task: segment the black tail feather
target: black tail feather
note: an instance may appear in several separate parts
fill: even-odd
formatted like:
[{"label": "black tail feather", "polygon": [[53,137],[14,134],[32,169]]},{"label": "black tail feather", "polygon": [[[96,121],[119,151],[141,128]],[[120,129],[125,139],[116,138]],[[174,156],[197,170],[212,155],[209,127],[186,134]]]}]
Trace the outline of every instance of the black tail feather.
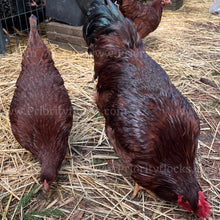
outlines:
[{"label": "black tail feather", "polygon": [[122,23],[125,19],[121,13],[113,3],[109,0],[99,1],[101,0],[94,0],[87,14],[87,19],[84,25],[83,30],[83,36],[88,46],[92,42],[96,35],[107,34],[113,31],[112,25],[117,23]]},{"label": "black tail feather", "polygon": [[37,19],[35,15],[31,14],[30,19],[29,17],[30,29],[33,30],[33,29],[36,30],[37,26]]},{"label": "black tail feather", "polygon": [[100,36],[105,35],[109,35],[110,33],[114,33],[115,37],[119,39],[125,47],[131,48],[136,47],[142,46],[142,41],[138,36],[137,32],[132,23],[129,19],[125,18],[122,14],[118,9],[117,6],[112,3],[111,0],[94,0],[87,14],[87,19],[84,25],[83,30],[83,36],[88,46],[95,43],[95,42]]}]

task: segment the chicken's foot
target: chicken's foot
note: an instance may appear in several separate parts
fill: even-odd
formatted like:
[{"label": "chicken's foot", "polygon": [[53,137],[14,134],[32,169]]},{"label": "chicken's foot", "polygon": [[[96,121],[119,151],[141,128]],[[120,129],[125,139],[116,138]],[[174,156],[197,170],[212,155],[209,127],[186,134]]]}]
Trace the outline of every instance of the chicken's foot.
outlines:
[{"label": "chicken's foot", "polygon": [[148,190],[145,188],[141,186],[136,183],[135,182],[134,192],[133,190],[132,199],[134,199],[135,198],[139,190],[144,190],[153,197],[156,198],[156,195],[152,192],[149,190]]}]

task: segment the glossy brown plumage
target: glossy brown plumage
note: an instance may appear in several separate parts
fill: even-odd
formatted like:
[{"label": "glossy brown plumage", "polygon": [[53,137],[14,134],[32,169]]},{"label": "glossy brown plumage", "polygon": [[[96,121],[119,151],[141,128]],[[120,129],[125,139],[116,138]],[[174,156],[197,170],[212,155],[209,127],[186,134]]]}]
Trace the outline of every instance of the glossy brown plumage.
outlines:
[{"label": "glossy brown plumage", "polygon": [[[208,206],[203,196],[199,196],[201,189],[196,179],[195,162],[197,145],[200,128],[199,118],[196,113],[187,101],[171,82],[165,71],[150,57],[146,54],[140,37],[129,19],[125,19],[113,4],[108,0],[105,3],[95,0],[91,8],[88,13],[87,21],[84,26],[84,37],[89,47],[89,51],[93,54],[95,65],[95,79],[98,80],[96,88],[97,92],[96,97],[96,102],[100,112],[104,116],[105,120],[106,133],[119,157],[130,171],[135,181],[140,185],[151,191],[159,197],[165,200],[176,202],[194,212],[200,217],[204,217],[208,216]],[[200,198],[205,201],[199,201]]]},{"label": "glossy brown plumage", "polygon": [[64,86],[64,81],[55,66],[51,56],[51,53],[41,39],[36,28],[36,19],[32,14],[30,21],[31,30],[27,47],[23,55],[22,66],[22,70],[16,83],[16,87],[10,108],[10,119],[12,131],[19,144],[28,150],[38,159],[42,166],[41,173],[41,181],[44,182],[45,190],[48,190],[50,185],[55,179],[58,171],[65,156],[68,145],[68,138],[72,125],[72,118],[73,112],[70,100],[67,91]]},{"label": "glossy brown plumage", "polygon": [[160,24],[162,15],[163,7],[167,4],[171,3],[170,0],[155,0],[150,4],[147,5],[140,2],[136,0],[118,0],[120,10],[124,16],[132,20],[133,24],[141,38],[142,38],[146,37],[149,33],[153,32],[159,25]]}]

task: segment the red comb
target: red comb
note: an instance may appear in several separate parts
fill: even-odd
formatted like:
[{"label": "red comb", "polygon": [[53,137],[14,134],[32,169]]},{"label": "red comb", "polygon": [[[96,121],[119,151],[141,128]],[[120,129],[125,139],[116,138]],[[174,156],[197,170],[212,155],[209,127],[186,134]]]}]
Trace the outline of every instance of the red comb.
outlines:
[{"label": "red comb", "polygon": [[199,191],[199,197],[198,206],[199,208],[196,214],[197,214],[198,217],[203,218],[207,218],[209,217],[209,213],[211,213],[211,210],[209,209],[210,207],[208,203],[205,199],[205,197],[202,191]]}]

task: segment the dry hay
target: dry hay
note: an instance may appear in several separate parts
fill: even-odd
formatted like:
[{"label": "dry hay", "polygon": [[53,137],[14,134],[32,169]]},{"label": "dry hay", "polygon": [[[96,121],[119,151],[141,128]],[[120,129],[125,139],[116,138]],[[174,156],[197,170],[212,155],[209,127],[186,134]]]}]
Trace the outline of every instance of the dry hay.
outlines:
[{"label": "dry hay", "polygon": [[[138,194],[137,198],[131,200],[131,194],[134,184],[133,180],[119,169],[121,164],[109,143],[104,132],[104,120],[99,114],[93,100],[93,96],[95,84],[92,80],[93,76],[93,58],[85,53],[80,53],[63,50],[55,45],[50,45],[56,65],[65,81],[65,85],[69,92],[74,110],[74,120],[73,127],[69,141],[70,145],[69,151],[63,164],[56,182],[52,187],[48,195],[43,192],[39,182],[40,166],[30,153],[20,147],[11,133],[8,112],[16,81],[20,71],[21,53],[25,48],[20,46],[19,51],[1,58],[0,65],[0,103],[1,107],[0,114],[1,123],[0,130],[0,217],[10,219],[190,219],[194,217],[176,205],[152,197],[143,191]],[[220,219],[220,181],[219,176],[220,166],[219,162],[220,138],[220,91],[220,17],[207,13],[212,1],[192,1],[188,0],[179,11],[165,11],[159,28],[144,40],[148,53],[167,71],[172,81],[190,102],[199,114],[201,121],[201,133],[197,159],[198,179],[211,205],[212,213],[210,219]],[[208,79],[216,84],[219,88],[214,88],[199,81],[201,77]]]}]

